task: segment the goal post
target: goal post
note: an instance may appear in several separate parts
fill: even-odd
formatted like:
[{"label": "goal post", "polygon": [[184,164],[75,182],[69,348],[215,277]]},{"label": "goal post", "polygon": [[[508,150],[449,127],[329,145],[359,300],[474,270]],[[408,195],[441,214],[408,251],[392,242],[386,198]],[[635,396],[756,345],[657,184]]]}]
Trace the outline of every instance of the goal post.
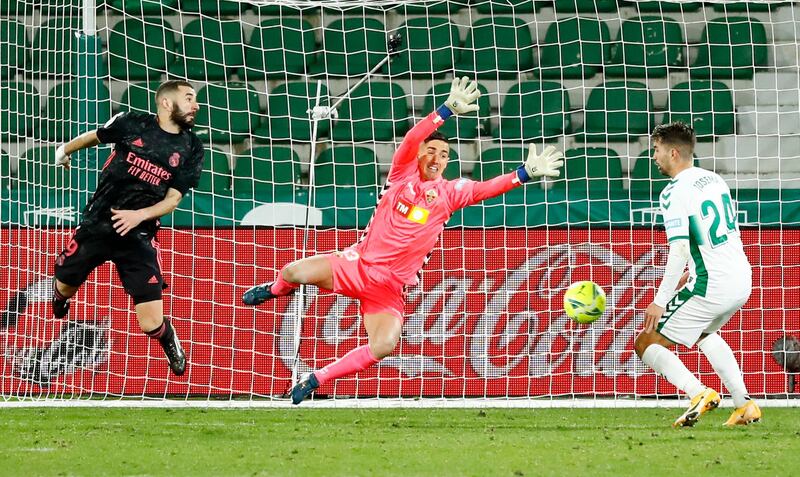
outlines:
[{"label": "goal post", "polygon": [[[486,0],[428,1],[166,1],[130,0],[43,2],[21,1],[0,11],[0,194],[0,394],[4,403],[102,402],[106,405],[286,405],[285,393],[301,374],[318,369],[367,341],[356,300],[311,288],[255,308],[242,305],[240,295],[253,284],[269,281],[288,261],[343,249],[356,241],[372,216],[394,152],[410,127],[445,100],[453,76],[477,78],[483,92],[477,114],[450,119],[439,129],[450,138],[451,154],[445,177],[485,180],[511,170],[523,161],[528,144],[557,146],[567,157],[561,178],[533,183],[453,214],[415,288],[408,290],[403,334],[396,351],[375,367],[322,386],[311,406],[678,406],[678,391],[637,359],[632,344],[662,276],[667,248],[657,197],[667,182],[652,165],[649,135],[655,125],[676,120],[690,122],[698,132],[697,165],[718,172],[731,187],[754,280],[753,296],[720,332],[741,363],[749,393],[770,404],[798,405],[793,377],[800,369],[794,338],[800,338],[800,42],[800,4],[793,2],[670,2]],[[132,304],[110,263],[99,266],[75,296],[68,320],[53,319],[49,303],[54,261],[73,233],[112,147],[102,146],[77,155],[69,172],[53,165],[54,148],[77,134],[97,127],[121,111],[155,112],[154,90],[165,79],[186,79],[195,85],[201,108],[194,128],[207,150],[202,180],[162,222],[159,238],[166,289],[163,305],[188,353],[187,372],[179,378],[171,374],[161,349],[139,330]],[[564,290],[578,280],[595,280],[609,296],[606,314],[588,327],[572,322],[562,310]],[[727,392],[698,350],[678,347],[680,359],[708,385]],[[358,81],[387,55],[387,37],[401,34],[400,52],[361,85]],[[311,118],[313,106],[332,106],[347,92],[334,117]]]}]

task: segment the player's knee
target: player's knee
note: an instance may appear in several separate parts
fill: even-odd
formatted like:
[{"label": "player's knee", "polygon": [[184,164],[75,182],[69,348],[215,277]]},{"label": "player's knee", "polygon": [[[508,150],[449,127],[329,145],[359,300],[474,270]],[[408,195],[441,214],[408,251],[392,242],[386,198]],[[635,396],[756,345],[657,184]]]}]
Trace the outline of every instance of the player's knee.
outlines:
[{"label": "player's knee", "polygon": [[284,280],[290,283],[305,283],[304,278],[304,273],[302,267],[296,263],[292,263],[285,266],[280,272]]},{"label": "player's knee", "polygon": [[646,333],[640,333],[636,338],[634,343],[634,347],[636,354],[640,359],[649,345],[653,342],[650,335]]},{"label": "player's knee", "polygon": [[369,346],[372,353],[377,359],[381,359],[391,354],[396,346],[398,339],[394,337],[386,336],[388,337],[381,337],[373,339],[370,339]]}]

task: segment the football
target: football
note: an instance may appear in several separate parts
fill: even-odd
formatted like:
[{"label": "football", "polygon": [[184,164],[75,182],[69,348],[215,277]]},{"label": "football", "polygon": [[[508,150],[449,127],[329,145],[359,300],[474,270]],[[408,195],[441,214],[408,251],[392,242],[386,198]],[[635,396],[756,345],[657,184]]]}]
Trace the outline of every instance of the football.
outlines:
[{"label": "football", "polygon": [[587,324],[595,321],[603,314],[606,304],[606,298],[605,293],[601,287],[591,281],[580,281],[572,284],[566,291],[564,297],[564,309],[567,315],[578,323]]}]

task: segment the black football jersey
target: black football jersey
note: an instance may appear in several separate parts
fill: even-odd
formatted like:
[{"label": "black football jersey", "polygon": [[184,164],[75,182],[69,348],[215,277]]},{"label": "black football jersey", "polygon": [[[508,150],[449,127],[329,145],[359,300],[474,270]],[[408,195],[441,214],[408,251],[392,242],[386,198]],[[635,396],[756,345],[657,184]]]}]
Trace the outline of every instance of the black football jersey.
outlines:
[{"label": "black football jersey", "polygon": [[[135,112],[119,113],[96,131],[100,143],[115,143],[114,149],[106,160],[95,192],[84,209],[82,222],[113,229],[111,209],[134,210],[149,207],[163,200],[171,187],[184,194],[198,185],[204,161],[203,143],[191,130],[183,130],[176,135],[160,128],[155,115]],[[154,233],[159,226],[156,219],[140,223],[136,230]]]}]

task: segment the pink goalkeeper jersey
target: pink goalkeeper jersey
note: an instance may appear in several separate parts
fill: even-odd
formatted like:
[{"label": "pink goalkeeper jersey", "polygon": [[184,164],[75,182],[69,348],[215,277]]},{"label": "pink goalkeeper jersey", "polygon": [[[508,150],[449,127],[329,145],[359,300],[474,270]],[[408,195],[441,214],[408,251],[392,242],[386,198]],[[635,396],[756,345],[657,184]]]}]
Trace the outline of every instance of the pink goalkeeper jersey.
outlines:
[{"label": "pink goalkeeper jersey", "polygon": [[418,283],[417,274],[425,263],[452,213],[460,209],[506,192],[520,185],[515,171],[483,182],[461,179],[451,181],[441,178],[430,181],[421,180],[417,157],[419,147],[423,140],[444,122],[434,111],[409,131],[393,158],[388,178],[371,221],[358,243],[353,246],[365,263],[388,267],[403,284],[414,285]]}]

